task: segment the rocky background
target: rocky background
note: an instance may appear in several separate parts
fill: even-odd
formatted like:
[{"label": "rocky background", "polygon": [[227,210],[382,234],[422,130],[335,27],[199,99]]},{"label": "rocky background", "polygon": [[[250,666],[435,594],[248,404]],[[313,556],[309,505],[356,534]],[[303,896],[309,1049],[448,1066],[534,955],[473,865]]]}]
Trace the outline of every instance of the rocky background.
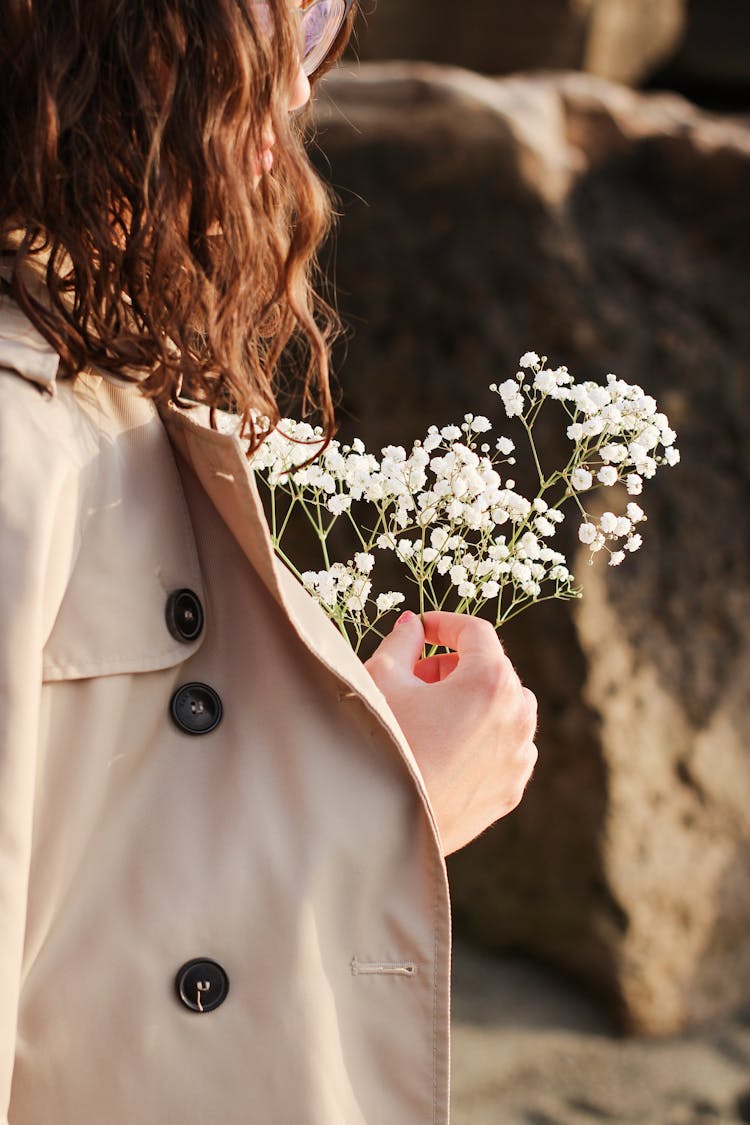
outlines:
[{"label": "rocky background", "polygon": [[[533,349],[582,377],[600,378],[611,370],[655,394],[678,432],[683,463],[647,488],[645,548],[615,572],[577,560],[583,602],[538,607],[507,628],[504,638],[524,679],[540,698],[540,764],[522,807],[450,861],[457,934],[456,1125],[572,1125],[596,1119],[652,1125],[750,1120],[750,741],[750,359],[750,4],[675,0],[535,0],[525,5],[474,0],[453,4],[382,0],[358,38],[361,57],[399,56],[457,62],[488,73],[412,61],[347,64],[326,79],[318,99],[312,156],[339,196],[341,220],[328,260],[350,339],[339,350],[345,437],[357,433],[371,445],[410,441],[427,427],[493,409],[487,385],[513,375],[521,352]],[[556,1009],[557,984],[506,961],[510,952],[530,956],[579,982],[606,1006],[594,1031],[576,1005]],[[670,1049],[617,1043],[619,1032],[684,1037]],[[651,89],[668,81],[704,103]],[[542,444],[553,463],[559,436],[550,431]],[[526,1000],[539,1016],[531,1031],[526,1025]],[[571,1039],[554,1038],[567,1019]]]},{"label": "rocky background", "polygon": [[496,75],[534,68],[574,69],[633,86],[648,84],[666,86],[688,94],[695,100],[718,106],[750,105],[750,4],[745,0],[461,0],[457,3],[446,0],[361,0],[362,16],[352,54],[363,60],[412,59],[452,64]]},{"label": "rocky background", "polygon": [[453,1125],[665,1125],[733,1125],[750,1120],[750,1018],[723,1018],[702,1029],[665,1039],[620,1038],[599,1009],[582,993],[551,971],[513,956],[491,957],[457,943],[454,953],[453,1056]]}]

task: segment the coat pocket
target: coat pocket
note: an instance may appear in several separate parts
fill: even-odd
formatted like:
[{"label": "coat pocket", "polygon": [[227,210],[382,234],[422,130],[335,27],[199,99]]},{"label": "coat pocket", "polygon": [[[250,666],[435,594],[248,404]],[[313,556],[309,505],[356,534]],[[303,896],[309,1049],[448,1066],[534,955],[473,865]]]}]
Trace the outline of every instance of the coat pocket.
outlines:
[{"label": "coat pocket", "polygon": [[[193,529],[173,455],[159,418],[150,407],[141,424],[100,439],[96,455],[80,472],[76,488],[75,539],[69,544],[63,532],[73,521],[62,519],[55,531],[50,570],[60,569],[58,558],[68,556],[63,583],[50,576],[49,587],[63,588],[54,609],[44,649],[43,677],[47,682],[160,670],[182,662],[200,646],[210,617]],[[107,387],[104,393],[125,399],[126,393]]]}]

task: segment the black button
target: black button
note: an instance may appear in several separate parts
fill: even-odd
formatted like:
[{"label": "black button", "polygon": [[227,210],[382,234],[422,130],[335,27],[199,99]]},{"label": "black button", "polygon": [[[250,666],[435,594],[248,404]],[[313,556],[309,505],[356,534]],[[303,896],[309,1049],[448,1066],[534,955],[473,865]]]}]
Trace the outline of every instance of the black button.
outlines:
[{"label": "black button", "polygon": [[200,600],[194,592],[188,589],[180,589],[170,594],[166,604],[165,613],[167,627],[174,638],[184,643],[189,643],[197,639],[203,629],[204,617],[202,606]]},{"label": "black button", "polygon": [[194,1012],[207,1013],[220,1006],[226,998],[229,988],[229,981],[226,973],[220,965],[213,960],[198,958],[188,962],[179,969],[175,981],[175,985],[178,997],[185,1006]]},{"label": "black button", "polygon": [[202,735],[213,731],[221,722],[223,709],[220,697],[212,688],[204,684],[195,682],[186,684],[177,689],[170,702],[170,713],[177,726],[186,733],[193,735]]}]

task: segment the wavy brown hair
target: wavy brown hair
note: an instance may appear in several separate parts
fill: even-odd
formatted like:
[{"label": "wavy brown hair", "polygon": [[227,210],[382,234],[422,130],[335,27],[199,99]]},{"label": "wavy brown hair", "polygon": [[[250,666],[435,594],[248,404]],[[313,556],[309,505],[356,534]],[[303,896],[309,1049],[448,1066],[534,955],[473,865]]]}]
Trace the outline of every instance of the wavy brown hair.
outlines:
[{"label": "wavy brown hair", "polygon": [[[286,108],[299,65],[297,21],[286,0],[270,0],[275,32],[264,34],[253,17],[249,0],[4,0],[0,7],[0,254],[12,267],[6,288],[61,357],[61,375],[74,378],[87,364],[138,381],[144,393],[159,400],[186,398],[278,419],[278,394],[299,387],[304,411],[319,410],[330,435],[333,423],[329,376],[330,345],[339,327],[333,308],[314,290],[319,281],[315,257],[331,226],[332,197],[311,166],[304,149],[303,121]],[[264,129],[270,124],[276,136],[273,171],[254,185]],[[44,270],[46,290],[42,297],[27,283],[29,262]],[[355,16],[353,9],[325,68],[343,51]]]}]

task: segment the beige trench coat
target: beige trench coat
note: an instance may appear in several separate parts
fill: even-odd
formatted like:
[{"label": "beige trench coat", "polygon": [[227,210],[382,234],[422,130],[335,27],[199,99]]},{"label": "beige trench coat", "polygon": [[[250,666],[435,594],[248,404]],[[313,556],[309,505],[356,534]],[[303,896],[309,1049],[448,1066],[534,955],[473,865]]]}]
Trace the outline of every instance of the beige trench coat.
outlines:
[{"label": "beige trench coat", "polygon": [[[382,695],[334,627],[274,557],[254,484],[238,439],[209,429],[200,411],[158,410],[136,390],[92,373],[56,383],[57,357],[8,298],[0,301],[0,1119],[18,1125],[440,1125],[448,1121],[450,926],[446,873],[438,833],[415,761]],[[190,621],[164,617],[178,590],[192,591]]]}]

